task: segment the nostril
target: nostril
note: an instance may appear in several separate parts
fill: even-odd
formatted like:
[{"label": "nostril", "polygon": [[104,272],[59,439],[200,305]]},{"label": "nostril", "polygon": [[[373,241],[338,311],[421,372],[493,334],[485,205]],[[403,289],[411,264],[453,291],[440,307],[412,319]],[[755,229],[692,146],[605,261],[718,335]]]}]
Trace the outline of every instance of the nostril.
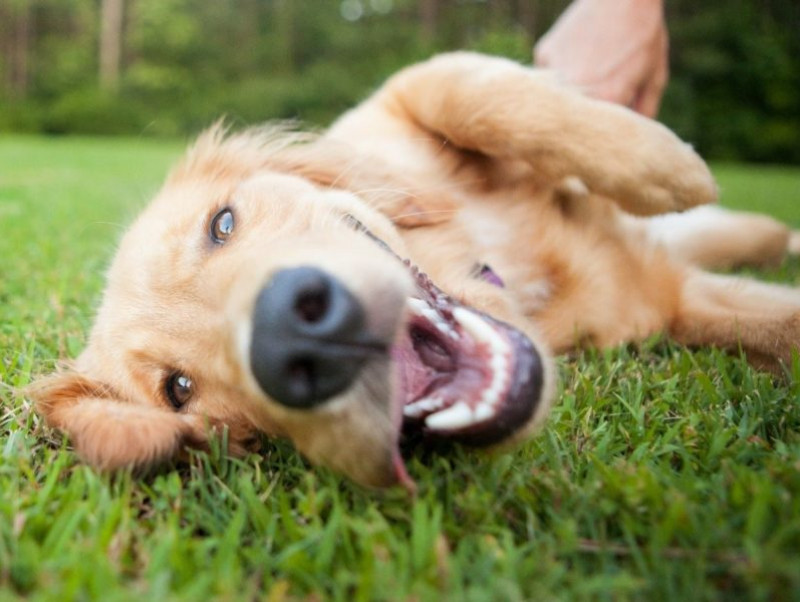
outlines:
[{"label": "nostril", "polygon": [[293,398],[300,400],[314,399],[316,391],[316,383],[314,363],[311,359],[305,358],[297,358],[290,361],[286,368],[287,385]]},{"label": "nostril", "polygon": [[294,305],[294,312],[302,321],[312,324],[321,321],[327,312],[330,304],[330,297],[328,288],[322,283],[318,283],[321,285],[306,290],[300,291]]}]

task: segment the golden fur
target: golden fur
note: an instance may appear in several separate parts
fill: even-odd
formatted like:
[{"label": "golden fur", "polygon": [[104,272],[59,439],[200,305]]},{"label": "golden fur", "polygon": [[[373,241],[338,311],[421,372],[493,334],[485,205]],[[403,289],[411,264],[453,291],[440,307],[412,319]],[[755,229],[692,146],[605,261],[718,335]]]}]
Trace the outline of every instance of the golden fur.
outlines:
[{"label": "golden fur", "polygon": [[[400,256],[409,258],[450,295],[525,332],[540,349],[561,353],[582,344],[609,346],[664,331],[682,343],[744,350],[758,365],[775,370],[800,346],[800,291],[701,271],[701,267],[779,261],[789,248],[798,253],[798,234],[766,217],[728,213],[695,229],[691,238],[668,235],[692,224],[692,211],[661,230],[647,216],[683,210],[716,200],[716,186],[702,159],[664,127],[617,106],[585,98],[555,85],[548,75],[496,58],[456,52],[402,70],[370,98],[318,137],[265,129],[226,136],[219,126],[202,135],[123,239],[108,273],[107,288],[86,348],[70,369],[43,379],[30,391],[49,424],[66,432],[86,461],[103,468],[148,464],[172,457],[185,445],[202,446],[211,431],[225,425],[233,452],[245,448],[256,431],[288,438],[313,462],[326,464],[367,485],[385,485],[396,481],[398,416],[393,414],[388,360],[371,365],[345,395],[312,411],[289,410],[266,397],[255,385],[241,354],[241,323],[246,323],[259,287],[277,268],[310,263],[338,277],[367,308],[371,329],[387,336],[401,328],[412,279],[399,261],[375,248],[374,242],[342,224],[342,215],[353,214]],[[212,249],[206,239],[209,217],[227,204],[237,208],[236,243]],[[176,369],[192,375],[198,391],[178,413],[169,406],[162,392],[165,375]],[[553,374],[548,367],[542,401],[523,433],[542,421],[553,392]],[[504,279],[505,289],[471,276],[476,263],[488,263]]]}]

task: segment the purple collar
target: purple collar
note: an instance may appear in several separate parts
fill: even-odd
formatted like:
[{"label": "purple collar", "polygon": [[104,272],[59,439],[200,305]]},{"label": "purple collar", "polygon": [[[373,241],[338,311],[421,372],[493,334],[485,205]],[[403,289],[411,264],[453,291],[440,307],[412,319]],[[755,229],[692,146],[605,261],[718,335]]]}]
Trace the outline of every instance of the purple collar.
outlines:
[{"label": "purple collar", "polygon": [[476,266],[476,271],[479,277],[492,284],[501,288],[505,288],[504,282],[488,264],[480,264]]}]

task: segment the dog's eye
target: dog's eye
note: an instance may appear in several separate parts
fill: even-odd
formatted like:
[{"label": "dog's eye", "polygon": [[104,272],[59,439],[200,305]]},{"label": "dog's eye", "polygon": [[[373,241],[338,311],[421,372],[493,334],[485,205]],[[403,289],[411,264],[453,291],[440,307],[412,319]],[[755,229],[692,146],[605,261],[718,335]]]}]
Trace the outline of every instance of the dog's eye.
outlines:
[{"label": "dog's eye", "polygon": [[216,214],[213,218],[210,225],[210,235],[213,241],[218,244],[224,244],[233,233],[235,222],[233,213],[229,208],[225,208]]},{"label": "dog's eye", "polygon": [[165,383],[165,389],[166,395],[173,408],[177,410],[184,406],[189,400],[194,392],[194,387],[192,379],[180,372],[173,372],[167,379]]}]

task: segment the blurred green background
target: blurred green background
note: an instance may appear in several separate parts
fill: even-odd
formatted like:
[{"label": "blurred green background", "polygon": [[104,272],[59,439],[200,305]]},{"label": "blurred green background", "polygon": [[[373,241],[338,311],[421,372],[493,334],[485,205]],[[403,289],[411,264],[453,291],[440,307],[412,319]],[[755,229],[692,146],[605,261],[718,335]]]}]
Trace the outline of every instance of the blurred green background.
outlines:
[{"label": "blurred green background", "polygon": [[[530,61],[532,43],[544,33],[569,2],[559,0],[0,0],[0,130],[54,134],[126,134],[172,136],[194,133],[224,113],[236,123],[252,123],[275,118],[296,118],[322,126],[361,98],[398,67],[441,50],[471,48]],[[800,164],[800,2],[796,0],[726,0],[722,2],[667,0],[672,75],[659,118],[692,143],[708,158]]]}]

